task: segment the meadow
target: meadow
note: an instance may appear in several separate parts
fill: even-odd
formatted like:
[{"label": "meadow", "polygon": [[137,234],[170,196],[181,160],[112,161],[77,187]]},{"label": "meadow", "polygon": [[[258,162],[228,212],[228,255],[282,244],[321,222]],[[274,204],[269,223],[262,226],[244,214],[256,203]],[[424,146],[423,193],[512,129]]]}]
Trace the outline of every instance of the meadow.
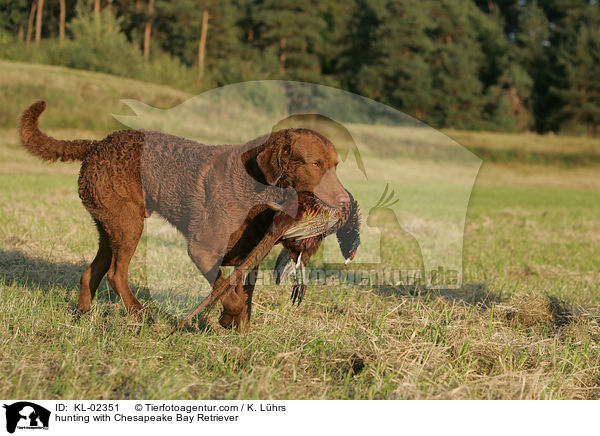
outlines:
[{"label": "meadow", "polygon": [[[223,329],[217,324],[218,310],[209,313],[207,328],[196,324],[164,340],[173,325],[173,315],[156,296],[156,288],[179,274],[187,285],[200,288],[204,280],[193,272],[181,241],[158,219],[147,224],[172,245],[153,246],[152,238],[145,239],[131,266],[131,281],[140,299],[157,314],[154,324],[126,317],[122,303],[103,280],[89,315],[74,317],[80,275],[96,251],[96,231],[77,194],[78,164],[47,164],[27,154],[19,144],[13,120],[31,101],[44,97],[57,106],[44,115],[42,126],[56,137],[101,137],[119,124],[110,117],[120,98],[152,98],[146,103],[167,107],[183,100],[186,95],[170,88],[61,68],[1,62],[13,79],[0,78],[0,95],[4,95],[0,145],[0,398],[187,399],[197,398],[324,399],[596,399],[600,397],[600,274],[599,269],[600,139],[455,131],[444,132],[484,159],[468,203],[462,256],[463,284],[459,289],[429,290],[399,285],[311,285],[306,300],[297,308],[289,303],[290,286],[260,285],[255,293],[252,327],[245,335]],[[380,243],[383,266],[421,268],[414,238],[392,226]],[[380,193],[357,181],[355,193],[360,204],[373,205]],[[398,164],[373,150],[365,156],[379,169]],[[322,253],[312,261],[315,268],[328,265]],[[264,261],[264,270],[273,265],[277,249]],[[381,135],[396,135],[397,131],[383,129]]]}]

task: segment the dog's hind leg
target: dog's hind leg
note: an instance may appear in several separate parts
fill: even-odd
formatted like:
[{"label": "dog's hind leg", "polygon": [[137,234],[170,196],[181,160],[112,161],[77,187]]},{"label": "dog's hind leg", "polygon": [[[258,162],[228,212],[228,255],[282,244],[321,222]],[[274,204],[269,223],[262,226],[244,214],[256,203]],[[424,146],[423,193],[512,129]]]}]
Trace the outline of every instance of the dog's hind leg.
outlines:
[{"label": "dog's hind leg", "polygon": [[129,313],[133,313],[140,312],[144,308],[132,292],[129,286],[128,279],[128,268],[143,231],[144,210],[138,208],[134,203],[126,203],[119,208],[120,217],[106,224],[106,229],[110,239],[110,243],[112,250],[112,260],[107,274],[110,285],[121,297],[125,306]]},{"label": "dog's hind leg", "polygon": [[80,290],[78,306],[78,313],[84,313],[89,311],[91,302],[102,279],[107,272],[110,266],[112,257],[112,252],[110,248],[109,238],[101,223],[95,219],[99,234],[99,246],[97,254],[91,264],[83,274],[80,281]]}]

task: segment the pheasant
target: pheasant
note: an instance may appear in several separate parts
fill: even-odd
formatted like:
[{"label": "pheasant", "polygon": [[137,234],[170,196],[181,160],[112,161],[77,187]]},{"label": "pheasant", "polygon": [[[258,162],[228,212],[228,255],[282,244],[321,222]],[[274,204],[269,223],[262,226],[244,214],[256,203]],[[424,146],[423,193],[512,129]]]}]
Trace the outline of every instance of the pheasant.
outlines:
[{"label": "pheasant", "polygon": [[287,259],[284,263],[285,254],[279,256],[282,260],[278,260],[278,264],[282,263],[282,269],[291,260],[290,253],[295,262],[302,265],[302,282],[296,275],[297,282],[294,286],[291,299],[293,303],[302,301],[306,288],[304,267],[309,259],[318,249],[323,239],[330,234],[336,233],[341,250],[347,262],[353,258],[360,243],[360,218],[358,204],[349,192],[350,201],[339,208],[333,208],[324,204],[311,193],[303,192],[298,195],[296,212],[291,213],[292,205],[270,205],[271,208],[277,211],[272,223],[262,240],[254,247],[241,264],[237,266],[228,278],[222,278],[210,294],[175,327],[170,334],[172,334],[179,329],[200,311],[211,308],[228,292],[238,283],[244,280],[245,274],[258,266],[260,262],[268,253],[275,244],[282,243],[287,254]]},{"label": "pheasant", "polygon": [[360,219],[358,203],[348,191],[350,201],[339,208],[333,208],[326,205],[312,194],[305,194],[301,196],[300,206],[302,218],[294,223],[281,237],[280,242],[284,246],[277,259],[274,272],[278,285],[293,271],[295,278],[291,296],[292,304],[300,304],[306,291],[306,267],[310,258],[317,252],[324,238],[336,232],[336,234],[341,251],[347,263],[354,258],[360,242]]}]

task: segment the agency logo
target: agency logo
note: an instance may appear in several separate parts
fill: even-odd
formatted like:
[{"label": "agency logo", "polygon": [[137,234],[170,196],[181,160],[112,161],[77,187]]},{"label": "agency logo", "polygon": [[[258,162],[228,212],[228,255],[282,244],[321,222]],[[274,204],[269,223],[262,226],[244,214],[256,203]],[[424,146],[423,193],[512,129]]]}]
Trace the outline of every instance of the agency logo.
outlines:
[{"label": "agency logo", "polygon": [[[357,95],[326,86],[297,82],[268,80],[238,83],[207,91],[169,109],[157,109],[135,100],[122,100],[136,115],[114,115],[117,120],[130,128],[155,132],[144,136],[140,165],[142,188],[151,194],[146,196],[145,261],[146,284],[153,300],[161,309],[177,315],[213,291],[211,284],[220,266],[228,267],[243,260],[255,244],[245,237],[254,233],[241,226],[256,209],[268,206],[273,212],[297,193],[290,180],[298,180],[297,187],[311,191],[317,199],[334,198],[332,174],[358,204],[349,214],[341,212],[334,224],[316,225],[309,213],[299,233],[286,245],[296,253],[283,252],[277,259],[275,277],[288,270],[293,279],[292,295],[305,286],[310,277],[304,277],[311,256],[336,277],[354,276],[352,280],[341,280],[339,285],[392,286],[458,290],[462,283],[463,234],[470,197],[482,161],[470,151],[439,131],[393,108]],[[210,247],[211,262],[201,262],[209,280],[198,281],[197,264],[188,261],[189,241],[157,214],[150,216],[149,212],[161,210],[179,223],[178,199],[171,204],[178,210],[170,210],[171,198],[186,199],[190,195],[178,189],[196,186],[199,164],[230,190],[230,201],[236,201],[236,217],[224,207],[224,197],[192,219],[204,224],[193,226],[195,246]],[[291,154],[318,150],[307,130],[331,143],[337,153],[335,172],[299,171]],[[245,162],[242,169],[199,157],[204,147],[194,148],[188,139],[207,145],[244,144]],[[170,162],[177,162],[177,177],[193,177],[188,184],[177,182],[167,191],[157,189],[157,174],[175,174]],[[184,143],[175,156],[163,151],[159,135],[176,135]],[[308,229],[327,228],[312,239],[308,237]],[[318,203],[311,211],[324,210],[324,206]],[[247,271],[245,278],[249,287],[253,284]],[[233,189],[226,181],[235,180]],[[160,200],[169,194],[169,201]],[[336,237],[324,237],[335,232]]]},{"label": "agency logo", "polygon": [[6,428],[9,433],[14,433],[16,429],[48,429],[51,412],[45,408],[34,403],[22,401],[23,402],[17,402],[10,405],[2,405],[6,410]]}]

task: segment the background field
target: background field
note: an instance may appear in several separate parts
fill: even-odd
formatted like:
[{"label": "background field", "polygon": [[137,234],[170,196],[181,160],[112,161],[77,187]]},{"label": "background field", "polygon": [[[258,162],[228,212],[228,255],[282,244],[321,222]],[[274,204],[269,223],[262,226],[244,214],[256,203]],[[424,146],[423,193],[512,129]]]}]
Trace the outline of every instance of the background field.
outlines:
[{"label": "background field", "polygon": [[[192,328],[167,340],[161,339],[170,331],[172,319],[162,313],[152,326],[126,317],[119,299],[103,281],[91,313],[78,320],[73,317],[80,275],[96,251],[96,232],[76,193],[77,164],[46,164],[26,154],[19,144],[13,124],[19,112],[35,99],[46,98],[53,103],[42,123],[55,137],[99,137],[116,126],[109,113],[125,109],[117,103],[120,98],[151,98],[145,103],[167,107],[186,99],[186,94],[165,87],[61,68],[1,62],[12,78],[0,80],[0,94],[4,99],[0,137],[0,369],[0,398],[286,398],[290,399],[349,398],[591,399],[600,397],[600,291],[598,266],[600,230],[599,139],[448,131],[448,135],[485,159],[469,204],[463,258],[465,286],[457,291],[420,292],[400,287],[313,285],[300,308],[289,305],[289,288],[269,284],[256,290],[253,324],[247,335],[224,330],[217,325],[218,310],[210,314],[208,329]],[[409,268],[419,266],[413,240],[404,233],[390,231],[382,248],[384,263]],[[134,258],[131,275],[139,297],[152,307],[143,249]],[[186,262],[184,249],[169,252],[166,263]],[[277,250],[264,263],[271,266]],[[312,265],[323,265],[319,255]]]}]

